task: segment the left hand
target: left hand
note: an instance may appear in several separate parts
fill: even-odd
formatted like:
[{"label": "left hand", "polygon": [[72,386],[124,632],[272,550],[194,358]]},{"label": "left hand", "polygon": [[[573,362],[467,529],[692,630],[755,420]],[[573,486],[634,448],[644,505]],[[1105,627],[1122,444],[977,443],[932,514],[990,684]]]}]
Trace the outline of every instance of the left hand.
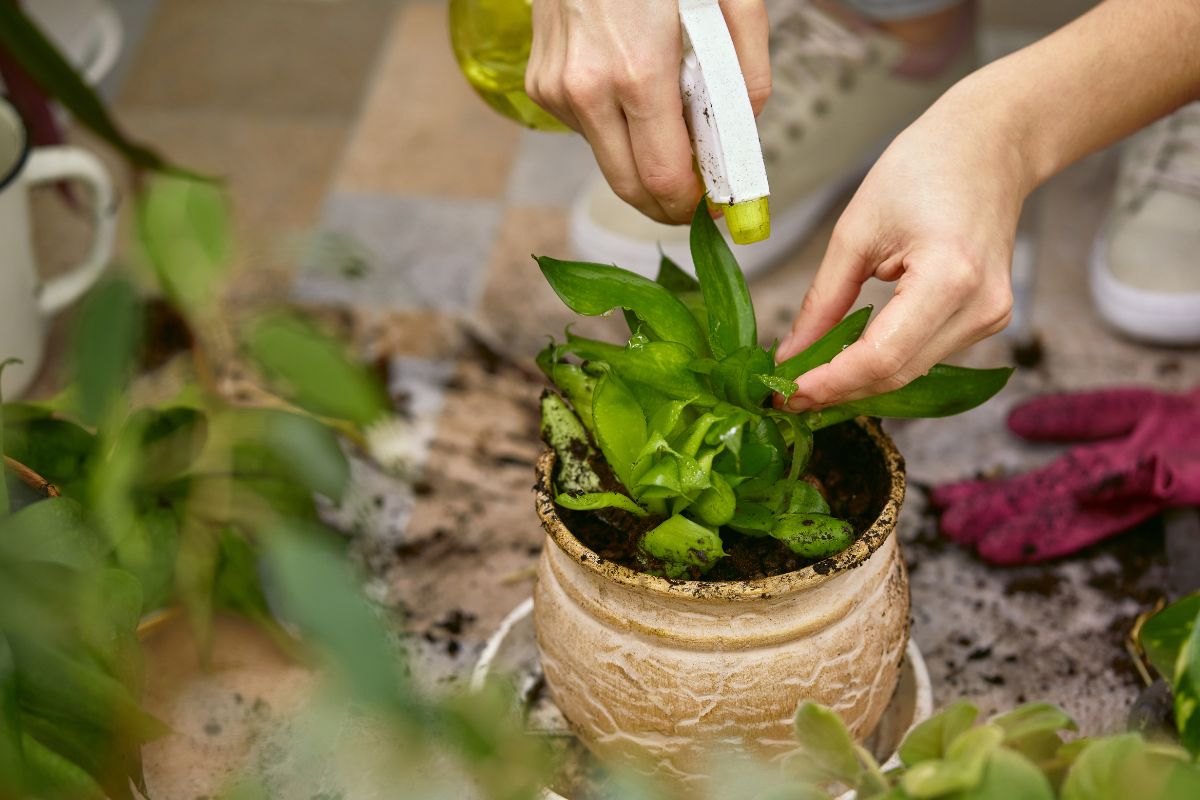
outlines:
[{"label": "left hand", "polygon": [[1021,154],[1001,122],[964,85],[970,77],[950,91],[897,138],[873,167],[836,225],[826,253],[789,334],[780,345],[777,357],[780,362],[804,349],[840,320],[852,306],[863,284],[872,277],[896,282],[895,294],[857,341],[828,363],[801,375],[786,408],[798,412],[892,391],[922,375],[943,358],[1001,330],[1009,321],[1012,303],[1009,272],[1017,221],[1023,200],[1031,188]]}]

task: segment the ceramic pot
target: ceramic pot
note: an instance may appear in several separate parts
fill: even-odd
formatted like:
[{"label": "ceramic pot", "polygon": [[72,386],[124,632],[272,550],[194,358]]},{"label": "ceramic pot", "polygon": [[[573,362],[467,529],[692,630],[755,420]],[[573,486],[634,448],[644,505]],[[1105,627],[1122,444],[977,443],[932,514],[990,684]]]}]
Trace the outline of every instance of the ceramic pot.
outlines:
[{"label": "ceramic pot", "polygon": [[907,575],[894,531],[905,490],[903,459],[876,422],[858,419],[855,434],[878,476],[874,523],[845,551],[801,570],[757,580],[721,582],[673,581],[638,572],[601,558],[574,537],[560,517],[552,496],[553,451],[543,454],[537,465],[536,506],[549,540],[539,562],[534,611],[538,645],[548,690],[582,741],[605,763],[638,769],[682,788],[702,788],[719,764],[741,757],[776,763],[795,750],[791,719],[800,701],[812,700],[837,710],[859,741],[871,734],[895,690],[908,637],[910,603]]}]

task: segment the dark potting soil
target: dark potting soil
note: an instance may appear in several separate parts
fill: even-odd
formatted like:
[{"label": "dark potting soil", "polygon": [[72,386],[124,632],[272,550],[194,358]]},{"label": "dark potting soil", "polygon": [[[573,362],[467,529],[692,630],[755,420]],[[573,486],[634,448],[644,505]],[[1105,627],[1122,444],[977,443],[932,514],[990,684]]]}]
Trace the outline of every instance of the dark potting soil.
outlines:
[{"label": "dark potting soil", "polygon": [[[869,528],[885,505],[890,483],[884,460],[868,435],[854,423],[843,423],[816,433],[809,471],[823,487],[833,515],[851,522],[857,539]],[[663,521],[655,517],[639,518],[625,512],[609,509],[599,512],[575,512],[559,507],[558,514],[576,537],[602,558],[639,571],[660,572],[662,564],[638,549],[641,535]],[[758,579],[801,569],[817,562],[797,555],[778,540],[768,537],[749,537],[723,527],[720,534],[727,556],[721,559],[705,574],[693,574],[692,579],[708,581],[733,581]],[[592,465],[600,476],[606,490],[620,491],[619,485],[603,459],[593,459]]]}]

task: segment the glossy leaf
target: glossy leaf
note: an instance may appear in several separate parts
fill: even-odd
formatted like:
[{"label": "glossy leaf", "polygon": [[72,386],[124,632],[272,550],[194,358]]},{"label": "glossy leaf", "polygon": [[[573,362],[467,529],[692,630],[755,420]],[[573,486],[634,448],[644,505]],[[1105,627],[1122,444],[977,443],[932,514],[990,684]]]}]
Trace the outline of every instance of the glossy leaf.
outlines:
[{"label": "glossy leaf", "polygon": [[774,375],[788,381],[793,381],[802,374],[830,361],[848,346],[858,340],[866,326],[873,307],[865,306],[844,318],[819,339],[800,353],[775,366]]},{"label": "glossy leaf", "polygon": [[1073,719],[1062,709],[1052,704],[1043,702],[1036,702],[1023,705],[1011,711],[992,717],[989,722],[998,726],[1004,731],[1006,744],[1018,741],[1026,737],[1043,733],[1055,733],[1061,731],[1077,731],[1078,727]]},{"label": "glossy leaf", "polygon": [[1076,755],[1060,791],[1060,800],[1180,800],[1195,797],[1200,789],[1200,767],[1190,762],[1185,752],[1177,748],[1168,748],[1148,743],[1136,734],[1125,734],[1089,741]]},{"label": "glossy leaf", "polygon": [[791,380],[771,375],[759,374],[754,376],[765,386],[772,391],[781,395],[786,400],[790,398],[797,388],[796,384]]},{"label": "glossy leaf", "polygon": [[781,541],[795,553],[809,559],[821,559],[845,549],[854,541],[853,527],[847,522],[825,514],[813,513],[787,513],[778,515],[770,533],[772,537]]},{"label": "glossy leaf", "polygon": [[661,254],[658,271],[654,280],[676,296],[693,292],[700,292],[700,284],[697,279],[683,269],[665,254]]},{"label": "glossy leaf", "polygon": [[570,402],[579,420],[589,432],[594,432],[594,422],[592,410],[593,397],[597,378],[584,372],[580,366],[560,360],[561,345],[551,344],[542,350],[537,357],[537,364],[542,371]]},{"label": "glossy leaf", "polygon": [[841,404],[808,415],[810,427],[817,430],[860,415],[901,418],[950,416],[974,408],[992,397],[1003,388],[1012,372],[1012,368],[973,369],[939,364],[931,368],[930,372],[899,389],[885,394]]},{"label": "glossy leaf", "polygon": [[978,787],[983,779],[986,767],[991,754],[999,747],[1003,738],[1003,732],[998,727],[985,725],[969,729],[952,740],[946,750],[944,758],[924,760],[913,765],[901,778],[901,785],[906,793],[914,798],[936,798],[955,792],[964,792]]},{"label": "glossy leaf", "polygon": [[664,563],[664,571],[668,577],[677,578],[688,576],[693,570],[703,573],[713,566],[717,560],[725,555],[720,538],[715,531],[676,514],[646,533],[640,543],[643,550]]},{"label": "glossy leaf", "polygon": [[1180,652],[1191,634],[1200,611],[1200,593],[1194,593],[1168,606],[1147,620],[1141,627],[1139,639],[1149,661],[1168,683],[1174,682]]},{"label": "glossy leaf", "polygon": [[688,513],[704,525],[718,527],[731,521],[735,513],[737,502],[733,489],[725,479],[717,472],[710,472],[709,477],[710,487],[702,492],[688,508]]},{"label": "glossy leaf", "polygon": [[597,442],[613,472],[623,485],[632,489],[632,468],[647,439],[646,420],[643,411],[636,398],[626,385],[612,372],[608,372],[598,382],[593,401],[593,410]]},{"label": "glossy leaf", "polygon": [[248,343],[251,355],[263,370],[280,385],[294,403],[315,414],[347,420],[360,426],[366,426],[379,419],[386,411],[387,403],[383,390],[362,364],[355,362],[348,356],[340,342],[320,332],[310,324],[295,316],[280,314],[263,318],[251,330]]},{"label": "glossy leaf", "polygon": [[739,349],[757,347],[757,328],[752,302],[741,271],[728,245],[717,228],[707,209],[705,201],[701,200],[694,214],[690,234],[690,245],[697,276],[707,312],[708,339],[712,353],[718,359]]},{"label": "glossy leaf", "polygon": [[667,290],[653,281],[617,267],[580,262],[562,261],[543,256],[535,258],[550,285],[569,308],[577,313],[592,316],[603,314],[616,308],[626,308],[638,315],[658,339],[682,344],[698,355],[706,353],[707,349],[699,329],[687,308]]},{"label": "glossy leaf", "polygon": [[805,700],[799,707],[794,718],[795,733],[799,744],[799,752],[794,763],[803,778],[816,782],[838,781],[849,786],[856,785],[862,773],[854,742],[842,719],[832,710]]},{"label": "glossy leaf", "polygon": [[986,763],[980,782],[972,788],[954,795],[956,800],[1055,800],[1055,793],[1049,781],[1036,765],[1018,753],[1004,748],[999,748],[992,752]]},{"label": "glossy leaf", "polygon": [[572,510],[581,511],[592,511],[605,508],[616,508],[642,517],[646,516],[648,512],[627,496],[616,492],[595,492],[579,494],[560,493],[554,500],[559,505]]},{"label": "glossy leaf", "polygon": [[915,726],[905,737],[899,749],[898,754],[905,765],[911,767],[924,761],[944,758],[951,742],[974,725],[979,713],[978,708],[965,699],[952,704],[942,711]]},{"label": "glossy leaf", "polygon": [[601,361],[611,366],[625,382],[641,384],[652,388],[670,398],[681,400],[706,399],[710,404],[716,401],[701,384],[689,367],[694,357],[692,351],[683,345],[668,341],[660,341],[625,347],[569,334],[567,342],[562,349],[576,354],[583,359]]}]

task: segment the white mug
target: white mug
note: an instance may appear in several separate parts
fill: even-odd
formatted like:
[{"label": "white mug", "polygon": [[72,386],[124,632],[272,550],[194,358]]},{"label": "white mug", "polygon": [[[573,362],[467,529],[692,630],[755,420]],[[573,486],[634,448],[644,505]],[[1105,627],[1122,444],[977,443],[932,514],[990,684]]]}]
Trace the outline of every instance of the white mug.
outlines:
[{"label": "white mug", "polygon": [[[35,378],[43,356],[46,319],[74,302],[98,280],[113,254],[116,216],[115,192],[108,173],[97,158],[85,150],[69,146],[30,147],[26,128],[14,107],[0,97],[0,361],[15,357],[23,362],[4,368],[0,389],[6,401],[18,397]],[[95,237],[84,261],[54,280],[41,281],[34,258],[30,217],[29,188],[34,184],[78,179],[91,187]]]}]

